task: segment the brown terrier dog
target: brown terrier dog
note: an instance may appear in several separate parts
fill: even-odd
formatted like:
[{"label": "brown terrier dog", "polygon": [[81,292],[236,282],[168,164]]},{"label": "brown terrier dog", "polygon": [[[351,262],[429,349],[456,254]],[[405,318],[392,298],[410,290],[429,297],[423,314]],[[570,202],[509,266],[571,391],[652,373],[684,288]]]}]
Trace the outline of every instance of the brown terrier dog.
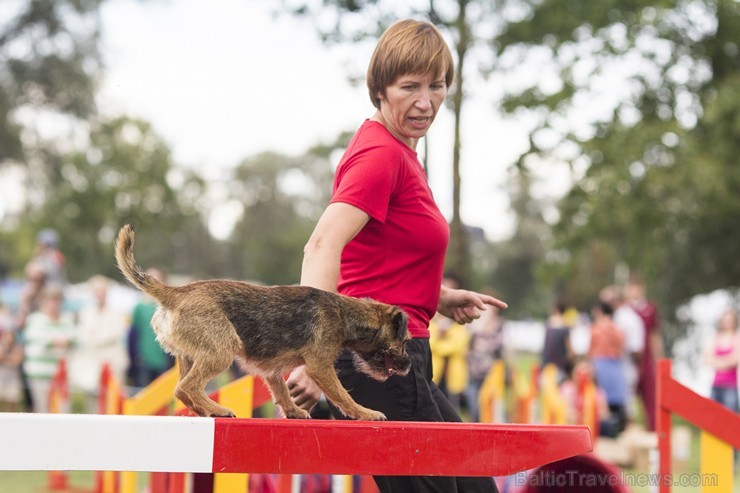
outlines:
[{"label": "brown terrier dog", "polygon": [[399,308],[369,300],[357,299],[304,286],[284,286],[264,287],[236,281],[220,280],[197,281],[180,287],[169,286],[148,275],[136,264],[133,253],[134,233],[130,224],[120,230],[115,250],[118,267],[134,285],[154,298],[160,304],[152,320],[159,344],[178,359],[180,376],[174,395],[199,416],[234,417],[232,411],[215,403],[206,394],[204,388],[209,381],[230,367],[236,356],[247,371],[259,374],[270,389],[274,400],[288,418],[310,418],[308,412],[296,406],[282,376],[299,365],[305,365],[307,374],[316,382],[329,400],[348,417],[365,420],[385,420],[384,414],[358,405],[342,386],[333,367],[336,358],[343,347],[352,350],[357,368],[380,382],[395,374],[406,375],[412,363],[403,346],[409,338],[406,315]]}]

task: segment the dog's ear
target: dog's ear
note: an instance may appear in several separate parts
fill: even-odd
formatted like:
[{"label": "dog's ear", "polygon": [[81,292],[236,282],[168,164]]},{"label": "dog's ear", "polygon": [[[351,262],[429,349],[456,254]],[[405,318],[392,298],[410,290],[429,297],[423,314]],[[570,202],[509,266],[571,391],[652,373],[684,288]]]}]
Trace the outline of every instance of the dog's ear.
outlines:
[{"label": "dog's ear", "polygon": [[392,326],[395,332],[396,336],[399,340],[403,340],[407,338],[408,332],[407,326],[408,322],[408,318],[406,314],[400,309],[396,308],[392,320]]}]

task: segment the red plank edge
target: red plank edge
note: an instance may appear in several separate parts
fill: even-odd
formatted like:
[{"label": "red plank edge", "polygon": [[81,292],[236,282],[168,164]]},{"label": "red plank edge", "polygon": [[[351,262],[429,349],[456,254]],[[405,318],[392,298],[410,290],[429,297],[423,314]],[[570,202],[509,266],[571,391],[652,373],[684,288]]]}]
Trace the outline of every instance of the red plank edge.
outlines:
[{"label": "red plank edge", "polygon": [[591,435],[587,426],[406,422],[381,422],[326,420],[241,419],[216,418],[215,423],[213,472],[348,474],[478,476],[504,476],[592,451]]}]

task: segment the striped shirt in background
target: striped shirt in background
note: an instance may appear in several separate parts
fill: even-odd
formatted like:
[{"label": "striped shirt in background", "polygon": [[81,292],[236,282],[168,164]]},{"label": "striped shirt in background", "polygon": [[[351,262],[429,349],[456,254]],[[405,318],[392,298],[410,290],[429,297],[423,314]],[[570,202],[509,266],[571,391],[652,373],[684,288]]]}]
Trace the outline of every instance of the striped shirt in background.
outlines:
[{"label": "striped shirt in background", "polygon": [[50,380],[57,371],[60,360],[68,356],[75,340],[76,329],[70,314],[64,314],[57,320],[52,320],[47,314],[37,312],[29,315],[23,332],[24,348],[24,370],[29,379]]}]

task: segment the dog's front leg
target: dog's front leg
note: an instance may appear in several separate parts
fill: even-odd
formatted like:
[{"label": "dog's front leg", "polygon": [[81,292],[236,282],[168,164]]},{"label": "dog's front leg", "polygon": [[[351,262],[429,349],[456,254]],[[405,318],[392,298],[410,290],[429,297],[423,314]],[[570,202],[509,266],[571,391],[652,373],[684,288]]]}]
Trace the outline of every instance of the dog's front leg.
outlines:
[{"label": "dog's front leg", "polygon": [[292,419],[307,419],[311,417],[307,411],[298,407],[294,402],[290,396],[289,390],[281,375],[274,375],[269,377],[267,376],[263,377],[270,390],[276,404],[280,407],[287,418]]},{"label": "dog's front leg", "polygon": [[306,361],[306,371],[309,377],[311,377],[321,389],[325,395],[342,413],[351,418],[359,420],[368,420],[375,421],[388,419],[383,413],[366,408],[356,403],[340,383],[335,370],[332,366],[325,366],[311,363]]}]

